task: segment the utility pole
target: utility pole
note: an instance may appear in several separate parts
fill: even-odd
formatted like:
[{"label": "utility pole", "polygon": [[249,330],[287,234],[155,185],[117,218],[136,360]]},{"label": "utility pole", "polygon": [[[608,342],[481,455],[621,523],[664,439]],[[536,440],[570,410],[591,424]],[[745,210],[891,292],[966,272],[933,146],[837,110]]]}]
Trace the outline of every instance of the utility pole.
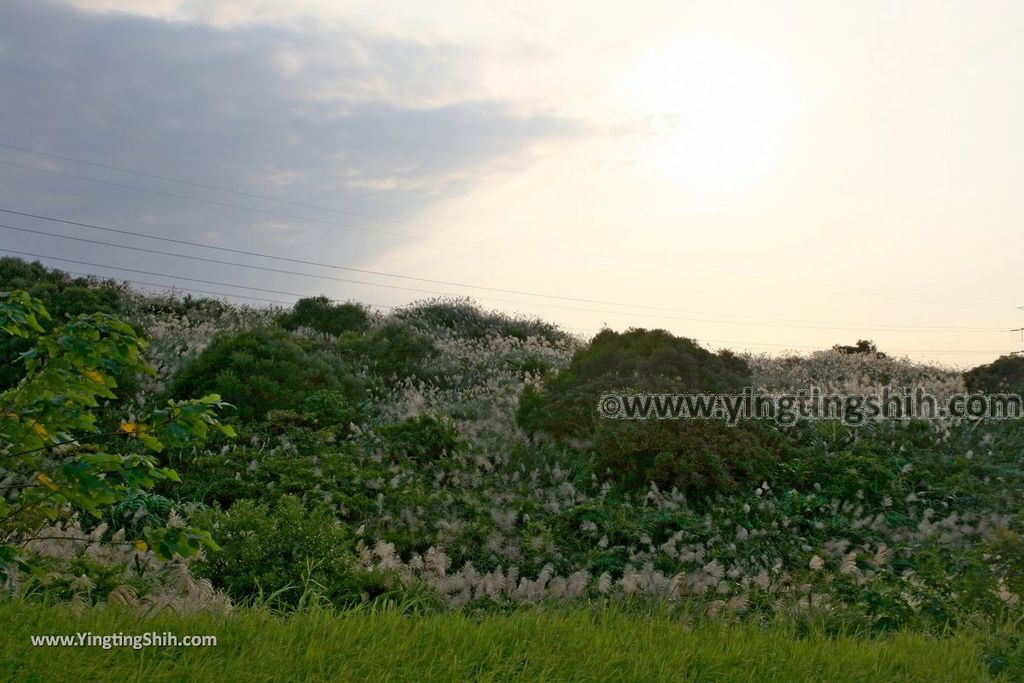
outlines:
[{"label": "utility pole", "polygon": [[[1011,329],[1011,332],[1015,331],[1020,332],[1021,336],[1021,342],[1024,347],[1024,327]],[[1012,356],[1020,355],[1024,355],[1024,349],[1019,350],[1011,352]],[[1019,310],[1024,310],[1024,306],[1022,306],[1017,308],[1021,309]]]}]

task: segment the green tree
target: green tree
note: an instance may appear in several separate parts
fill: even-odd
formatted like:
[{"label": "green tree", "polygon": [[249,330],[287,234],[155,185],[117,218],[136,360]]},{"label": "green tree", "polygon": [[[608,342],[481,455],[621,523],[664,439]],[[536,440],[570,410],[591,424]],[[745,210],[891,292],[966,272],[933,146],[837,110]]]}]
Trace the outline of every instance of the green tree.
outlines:
[{"label": "green tree", "polygon": [[242,423],[262,419],[270,409],[293,410],[299,408],[307,397],[318,392],[336,391],[353,403],[362,395],[362,383],[353,374],[349,364],[322,340],[300,339],[275,326],[244,331],[218,338],[174,377],[168,390],[170,396],[181,397],[212,392],[221,395],[237,409],[237,416]]},{"label": "green tree", "polygon": [[338,349],[344,357],[366,365],[370,372],[380,378],[385,379],[388,383],[410,377],[422,380],[432,379],[439,380],[428,368],[429,361],[439,355],[439,351],[433,340],[428,336],[415,331],[412,327],[400,322],[390,322],[364,334],[358,335],[350,333],[342,336],[338,345]]},{"label": "green tree", "polygon": [[295,303],[292,312],[281,317],[281,325],[286,329],[292,330],[302,327],[307,327],[323,333],[337,336],[347,331],[363,332],[369,327],[370,317],[365,307],[356,303],[346,303],[336,304],[330,299],[324,296],[302,298]]},{"label": "green tree", "polygon": [[720,420],[632,420],[602,419],[597,413],[597,401],[604,392],[685,393],[737,393],[750,384],[750,370],[742,359],[726,350],[714,355],[690,339],[675,336],[664,330],[633,329],[621,334],[607,329],[598,334],[589,346],[576,353],[569,365],[539,389],[530,386],[522,393],[516,420],[529,433],[544,433],[565,444],[588,442],[595,456],[594,464],[599,476],[607,473],[628,488],[646,488],[652,481],[664,488],[676,487],[689,494],[705,497],[734,490],[742,483],[767,478],[771,467],[773,442],[777,440],[776,431],[751,420],[730,427]]},{"label": "green tree", "polygon": [[1024,356],[1002,356],[991,363],[976,367],[966,373],[964,377],[968,390],[992,393],[1004,393],[1009,392],[1024,393]]},{"label": "green tree", "polygon": [[[83,313],[101,312],[115,314],[123,314],[127,291],[125,285],[93,277],[75,278],[61,271],[49,269],[37,262],[31,263],[13,257],[1,257],[0,262],[0,290],[23,290],[42,303],[54,319],[61,319]],[[0,359],[14,358],[29,348],[29,340],[14,335],[0,336]],[[18,363],[0,363],[0,390],[14,386],[23,375],[23,365]]]},{"label": "green tree", "polygon": [[833,345],[832,350],[840,353],[849,355],[854,354],[871,354],[878,358],[885,358],[886,354],[879,352],[875,344],[871,340],[857,340],[856,345]]},{"label": "green tree", "polygon": [[[23,378],[0,396],[0,566],[19,558],[19,545],[37,536],[46,524],[74,513],[100,518],[105,511],[128,497],[152,488],[159,480],[178,481],[176,471],[159,465],[156,455],[166,448],[201,445],[212,432],[233,436],[232,428],[217,421],[214,411],[225,405],[216,394],[193,400],[170,401],[142,419],[112,420],[103,414],[105,403],[115,399],[116,376],[151,371],[140,356],[145,343],[129,325],[108,313],[81,314],[54,325],[45,306],[25,291],[0,292],[0,331],[26,341],[29,347],[14,360],[24,365]],[[193,528],[143,527],[140,537],[128,541],[140,548],[151,547],[159,557],[195,554],[202,546],[217,548],[208,533]],[[104,432],[99,424],[120,424]]]}]

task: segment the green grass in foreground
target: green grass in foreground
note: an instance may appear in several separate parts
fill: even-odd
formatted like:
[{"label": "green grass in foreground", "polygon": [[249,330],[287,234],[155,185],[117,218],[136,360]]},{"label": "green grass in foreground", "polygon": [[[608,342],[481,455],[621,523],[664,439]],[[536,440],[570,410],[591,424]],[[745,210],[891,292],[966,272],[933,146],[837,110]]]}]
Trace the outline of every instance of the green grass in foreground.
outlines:
[{"label": "green grass in foreground", "polygon": [[[937,640],[909,633],[876,638],[814,636],[801,639],[781,628],[762,630],[752,626],[707,624],[691,631],[663,616],[644,617],[608,611],[597,616],[584,612],[530,610],[475,621],[459,614],[406,617],[394,612],[336,614],[314,611],[278,618],[264,612],[241,610],[229,616],[159,614],[148,618],[111,610],[90,610],[78,617],[62,608],[0,602],[0,678],[15,681],[169,681],[390,680],[441,681],[455,680],[630,681],[988,681],[986,658],[981,643],[967,633]],[[177,635],[214,634],[220,639],[217,647],[191,648],[102,649],[98,647],[32,647],[29,635],[72,634],[81,631],[103,634],[171,631]]]}]

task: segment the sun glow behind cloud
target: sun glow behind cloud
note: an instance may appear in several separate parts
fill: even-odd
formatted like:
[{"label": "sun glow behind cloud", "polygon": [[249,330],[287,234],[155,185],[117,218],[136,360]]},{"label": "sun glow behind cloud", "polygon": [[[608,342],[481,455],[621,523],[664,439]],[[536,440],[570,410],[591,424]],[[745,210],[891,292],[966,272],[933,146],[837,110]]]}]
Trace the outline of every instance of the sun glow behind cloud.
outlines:
[{"label": "sun glow behind cloud", "polygon": [[709,30],[679,35],[662,45],[648,50],[626,71],[619,89],[622,106],[650,119],[650,137],[638,153],[641,170],[667,181],[683,198],[700,206],[730,205],[742,200],[782,163],[790,130],[805,106],[805,98],[782,59],[732,35]]}]

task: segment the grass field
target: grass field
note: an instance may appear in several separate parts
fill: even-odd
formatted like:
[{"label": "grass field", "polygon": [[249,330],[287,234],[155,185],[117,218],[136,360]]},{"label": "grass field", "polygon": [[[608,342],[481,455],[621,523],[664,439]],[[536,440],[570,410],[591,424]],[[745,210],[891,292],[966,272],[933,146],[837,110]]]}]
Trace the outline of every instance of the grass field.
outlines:
[{"label": "grass field", "polygon": [[[802,638],[787,630],[709,624],[690,630],[664,616],[631,616],[616,612],[551,611],[525,610],[507,616],[491,615],[478,621],[459,614],[407,617],[394,613],[357,613],[303,612],[280,618],[262,612],[241,610],[229,616],[159,614],[148,619],[115,610],[90,610],[78,617],[63,609],[12,603],[0,605],[0,669],[6,681],[160,681],[399,680],[422,681],[474,680],[601,681],[990,681],[990,669],[981,640],[965,633],[936,640],[908,632],[879,638],[807,636]],[[217,636],[218,646],[197,648],[33,647],[29,636],[45,634],[140,634],[148,631]],[[1014,680],[1007,670],[995,680]]]}]

